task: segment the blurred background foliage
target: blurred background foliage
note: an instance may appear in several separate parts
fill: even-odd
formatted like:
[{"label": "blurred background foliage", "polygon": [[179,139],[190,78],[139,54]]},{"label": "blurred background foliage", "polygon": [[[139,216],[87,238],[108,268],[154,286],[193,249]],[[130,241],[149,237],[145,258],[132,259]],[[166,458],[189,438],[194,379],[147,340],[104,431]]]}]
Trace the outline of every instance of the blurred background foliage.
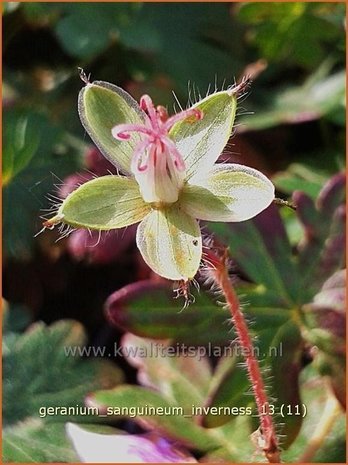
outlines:
[{"label": "blurred background foliage", "polygon": [[[255,320],[253,331],[260,336],[260,345],[268,346],[274,338],[283,337],[296,359],[284,359],[274,372],[280,386],[290,363],[298,370],[288,382],[294,383],[293,396],[283,402],[297,403],[299,398],[299,371],[308,363],[311,344],[319,347],[318,373],[329,375],[338,399],[342,400],[342,351],[331,351],[333,341],[340,338],[342,283],[324,284],[343,264],[342,220],[343,180],[337,173],[344,170],[345,159],[345,2],[229,3],[3,3],[3,212],[4,298],[9,302],[6,346],[8,350],[6,374],[14,370],[3,393],[10,398],[27,385],[26,398],[38,391],[50,393],[53,405],[61,390],[72,389],[65,403],[77,404],[88,390],[106,388],[118,383],[122,376],[117,372],[93,384],[96,373],[105,372],[105,365],[82,363],[75,366],[87,388],[79,390],[75,377],[64,379],[53,394],[51,382],[31,387],[27,371],[19,369],[26,343],[32,349],[32,370],[38,372],[52,360],[57,360],[52,379],[62,371],[73,369],[51,352],[34,367],[36,356],[46,344],[56,345],[58,351],[65,340],[109,346],[126,331],[140,336],[204,344],[208,341],[223,345],[231,337],[224,324],[226,317],[203,292],[197,304],[180,315],[180,302],[174,301],[156,283],[129,290],[128,300],[120,302],[118,295],[108,300],[109,324],[102,313],[105,300],[114,292],[142,279],[153,279],[134,246],[134,228],[101,238],[81,232],[61,241],[56,230],[34,237],[41,228],[42,217],[70,190],[93,174],[104,175],[112,168],[96,153],[77,116],[77,95],[82,85],[77,68],[82,67],[92,80],[106,80],[124,88],[138,100],[142,94],[149,93],[156,104],[163,104],[172,112],[251,73],[253,81],[248,97],[240,103],[235,132],[221,159],[256,167],[274,180],[279,198],[289,198],[295,190],[303,192],[296,197],[300,207],[297,215],[287,209],[267,212],[262,219],[228,228],[218,224],[212,230],[236,251],[234,268],[251,303],[250,314]],[[53,423],[48,427],[32,418],[37,405],[29,403],[27,412],[8,413],[7,460],[27,460],[29,448],[34,460],[77,460],[66,439],[51,439],[65,437],[61,425]],[[206,373],[206,383],[225,380],[213,395],[214,405],[249,404],[243,396],[248,384],[244,371],[236,368],[237,364],[226,368],[221,361],[216,374]],[[240,438],[228,425],[217,425],[207,416],[205,426],[219,428],[220,440],[211,445],[215,452],[192,439],[180,424],[172,426],[180,437],[208,459],[247,460],[251,451],[226,451],[222,446],[225,434],[238,443]],[[298,457],[318,419],[312,415],[299,436],[300,422],[287,425],[290,442],[295,441],[286,458],[290,460]],[[301,375],[301,393],[317,412],[327,403],[326,395],[310,395],[322,384],[311,385],[314,367],[310,364]],[[337,430],[315,457],[315,461],[343,461],[344,438]],[[41,320],[48,324],[63,318],[78,320],[88,331],[71,322],[49,327],[37,326],[31,336],[20,335],[30,322]],[[294,302],[304,311],[305,329],[300,337],[298,326],[293,327],[290,317]],[[53,447],[44,454],[30,447],[31,441],[42,439],[42,430]],[[122,359],[116,360],[130,383],[136,382],[136,370]],[[307,257],[315,256],[315,266],[328,272],[312,279]],[[290,295],[290,303],[275,298],[271,293],[278,284]],[[329,330],[319,312],[331,311],[336,304]],[[21,454],[10,446],[17,437],[26,439]],[[280,240],[281,249],[275,250],[266,238],[273,235]],[[307,275],[306,292],[297,293],[304,271]],[[178,404],[190,393],[190,386],[174,400]],[[334,298],[325,300],[327,285]],[[293,268],[296,259],[301,263],[299,270]],[[278,398],[288,394],[276,389]],[[328,264],[327,255],[333,253],[334,259]],[[318,230],[318,242],[310,235]],[[273,272],[262,266],[267,261]],[[290,337],[281,336],[285,327]],[[192,337],[192,323],[198,329]],[[249,431],[243,423],[241,431]],[[15,424],[27,418],[27,423]]]}]

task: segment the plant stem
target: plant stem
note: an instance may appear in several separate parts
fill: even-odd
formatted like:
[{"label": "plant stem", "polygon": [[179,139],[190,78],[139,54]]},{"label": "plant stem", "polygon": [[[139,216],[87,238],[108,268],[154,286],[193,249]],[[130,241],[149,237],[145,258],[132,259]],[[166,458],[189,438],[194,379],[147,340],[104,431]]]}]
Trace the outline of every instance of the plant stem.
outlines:
[{"label": "plant stem", "polygon": [[269,405],[265,387],[261,374],[259,364],[254,354],[253,345],[244,316],[242,312],[239,300],[230,280],[227,262],[229,256],[226,248],[221,258],[210,249],[207,253],[207,257],[213,268],[209,269],[209,277],[213,278],[214,282],[222,292],[224,296],[234,324],[238,337],[238,341],[245,356],[248,373],[254,394],[257,408],[260,420],[261,435],[258,442],[269,462],[274,463],[280,463],[280,456],[277,437],[275,431],[272,417],[269,411]]}]

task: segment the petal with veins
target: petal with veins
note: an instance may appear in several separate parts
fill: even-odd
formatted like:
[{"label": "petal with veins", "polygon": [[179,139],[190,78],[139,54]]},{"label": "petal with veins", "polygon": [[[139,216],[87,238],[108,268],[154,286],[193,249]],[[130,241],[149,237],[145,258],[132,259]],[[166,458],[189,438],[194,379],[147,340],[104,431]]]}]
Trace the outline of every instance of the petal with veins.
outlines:
[{"label": "petal with veins", "polygon": [[235,164],[217,164],[207,175],[195,180],[195,184],[186,184],[180,198],[180,203],[185,211],[190,215],[196,218],[211,221],[237,222],[247,220],[255,216],[269,206],[274,198],[274,186],[268,178],[258,171],[243,165]]},{"label": "petal with veins", "polygon": [[129,178],[118,176],[105,176],[86,182],[70,194],[63,202],[59,209],[58,214],[63,216],[63,222],[75,227],[83,227],[92,229],[105,230],[120,228],[139,222],[148,214],[151,209],[149,205],[145,204],[140,194],[138,185],[135,180]]},{"label": "petal with veins", "polygon": [[174,205],[162,210],[154,210],[139,224],[137,232],[137,245],[146,263],[158,274],[168,279],[175,280],[190,279],[194,277],[198,269],[202,254],[202,243],[200,229],[197,221],[188,215],[176,205]]},{"label": "petal with veins", "polygon": [[124,174],[131,174],[130,166],[134,150],[140,139],[137,134],[132,135],[128,140],[117,140],[112,135],[112,129],[115,125],[124,124],[143,125],[146,119],[146,115],[140,108],[137,102],[126,92],[122,89],[112,84],[101,81],[96,81],[87,85],[80,91],[78,103],[78,109],[81,122],[93,141],[102,153],[112,164],[121,169]]},{"label": "petal with veins", "polygon": [[234,122],[237,103],[236,96],[227,91],[222,91],[211,95],[202,100],[192,108],[202,110],[202,118],[197,121],[184,120],[176,123],[169,132],[170,137],[176,145],[177,150],[181,153],[186,165],[187,180],[193,183],[195,179],[211,169],[227,143],[231,134]]}]

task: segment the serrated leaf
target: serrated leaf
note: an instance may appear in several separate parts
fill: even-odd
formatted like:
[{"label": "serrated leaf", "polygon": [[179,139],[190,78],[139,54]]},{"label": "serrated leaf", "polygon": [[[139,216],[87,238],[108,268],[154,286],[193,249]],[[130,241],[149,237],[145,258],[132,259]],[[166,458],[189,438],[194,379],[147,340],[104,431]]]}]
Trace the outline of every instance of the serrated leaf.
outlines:
[{"label": "serrated leaf", "polygon": [[[75,406],[79,403],[83,406],[85,395],[92,390],[107,386],[111,387],[119,383],[122,378],[121,372],[108,361],[100,360],[83,360],[78,356],[74,355],[74,350],[85,342],[86,336],[80,324],[76,322],[62,320],[48,327],[41,323],[37,323],[22,335],[16,338],[9,344],[3,360],[3,397],[4,401],[3,420],[5,425],[12,425],[16,422],[31,416],[38,416],[40,407]],[[45,421],[62,422],[66,421],[67,416],[58,414],[52,417],[47,416]]]},{"label": "serrated leaf", "polygon": [[13,463],[35,463],[66,462],[71,463],[77,461],[78,458],[67,438],[65,432],[64,423],[56,423],[46,424],[42,421],[35,418],[31,418],[26,421],[15,426],[6,428],[3,433],[3,440],[2,444],[3,456],[3,461]]}]

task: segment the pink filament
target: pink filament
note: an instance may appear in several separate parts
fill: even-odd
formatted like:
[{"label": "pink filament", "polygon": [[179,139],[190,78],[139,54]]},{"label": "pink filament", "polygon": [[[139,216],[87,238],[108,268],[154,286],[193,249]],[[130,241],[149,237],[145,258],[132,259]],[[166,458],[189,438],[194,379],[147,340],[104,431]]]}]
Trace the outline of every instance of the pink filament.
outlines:
[{"label": "pink filament", "polygon": [[180,153],[177,149],[174,142],[168,137],[168,132],[176,122],[192,117],[198,120],[202,119],[203,115],[202,111],[198,109],[191,109],[183,111],[169,118],[165,118],[165,113],[162,107],[155,108],[151,99],[148,95],[143,95],[140,100],[140,108],[146,113],[145,124],[121,124],[117,125],[112,128],[112,134],[114,138],[124,141],[130,139],[130,133],[135,132],[143,134],[144,138],[136,147],[133,155],[132,164],[132,169],[141,172],[146,171],[149,165],[148,161],[150,157],[154,157],[154,167],[156,164],[156,159],[158,155],[168,153],[172,159],[177,170],[181,171],[185,171],[185,163]]}]

